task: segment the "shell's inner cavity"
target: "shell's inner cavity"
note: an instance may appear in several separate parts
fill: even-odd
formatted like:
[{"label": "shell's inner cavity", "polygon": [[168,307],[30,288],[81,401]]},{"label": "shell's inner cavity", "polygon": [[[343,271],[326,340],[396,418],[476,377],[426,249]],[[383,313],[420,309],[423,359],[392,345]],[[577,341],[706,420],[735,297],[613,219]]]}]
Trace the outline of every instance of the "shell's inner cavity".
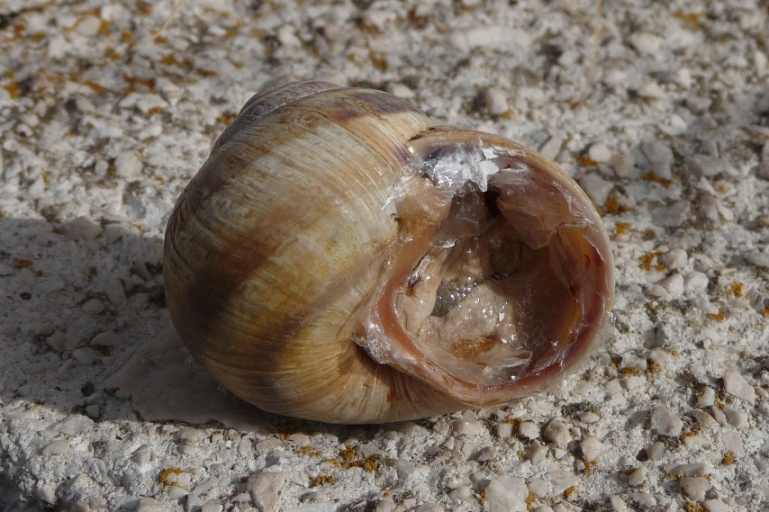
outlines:
[{"label": "shell's inner cavity", "polygon": [[587,321],[583,304],[589,278],[588,267],[597,259],[595,249],[586,238],[589,223],[574,196],[547,176],[514,156],[501,154],[484,162],[494,164],[495,172],[483,172],[483,191],[476,181],[465,181],[450,197],[450,208],[423,256],[396,292],[393,305],[397,319],[417,347],[432,363],[456,379],[475,385],[497,385],[511,382],[559,363]]}]

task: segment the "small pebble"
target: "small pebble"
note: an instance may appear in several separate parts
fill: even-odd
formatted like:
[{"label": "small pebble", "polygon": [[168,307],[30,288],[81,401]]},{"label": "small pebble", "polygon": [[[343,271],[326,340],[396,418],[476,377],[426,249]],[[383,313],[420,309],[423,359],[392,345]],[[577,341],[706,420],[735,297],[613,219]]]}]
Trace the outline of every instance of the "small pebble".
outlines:
[{"label": "small pebble", "polygon": [[222,512],[224,508],[222,504],[214,500],[209,500],[201,506],[200,512]]},{"label": "small pebble", "polygon": [[543,433],[544,439],[560,447],[564,447],[571,441],[572,437],[568,426],[562,421],[558,419],[553,419],[548,424]]},{"label": "small pebble", "polygon": [[548,453],[549,449],[538,442],[533,442],[526,450],[526,458],[533,464],[538,464],[544,461]]},{"label": "small pebble", "polygon": [[712,427],[716,422],[714,418],[709,414],[705,411],[697,409],[690,411],[686,414],[695,419],[698,426],[708,429]]},{"label": "small pebble", "polygon": [[687,166],[695,173],[700,176],[709,177],[713,177],[722,173],[729,175],[736,175],[738,174],[728,163],[723,160],[700,154],[701,155],[695,155],[687,160]]},{"label": "small pebble", "polygon": [[68,441],[61,439],[60,440],[56,440],[50,443],[43,448],[41,452],[43,456],[65,455],[69,454],[70,450],[70,445]]},{"label": "small pebble", "polygon": [[449,493],[449,496],[455,499],[462,501],[467,501],[473,497],[473,491],[469,486],[465,485],[461,485]]},{"label": "small pebble", "polygon": [[485,498],[484,511],[491,512],[526,512],[527,508],[526,502],[529,492],[524,479],[516,477],[503,475],[492,478],[485,490]]},{"label": "small pebble", "polygon": [[511,423],[503,422],[497,424],[496,428],[497,432],[497,436],[502,439],[506,439],[512,436],[513,426]]},{"label": "small pebble", "polygon": [[647,457],[651,460],[661,460],[666,452],[667,450],[665,444],[659,441],[654,443],[649,447],[646,450]]},{"label": "small pebble", "polygon": [[722,447],[725,452],[731,452],[736,457],[742,457],[745,453],[743,442],[741,436],[738,432],[723,432],[721,435]]},{"label": "small pebble", "polygon": [[95,422],[86,416],[78,414],[73,414],[53,426],[52,429],[67,435],[72,436],[89,431],[94,428]]},{"label": "small pebble", "polygon": [[251,476],[247,482],[247,488],[254,506],[261,512],[269,512],[275,510],[280,492],[285,483],[285,474],[278,472],[262,472]]},{"label": "small pebble", "polygon": [[631,35],[629,39],[630,44],[642,55],[653,57],[657,57],[661,55],[661,51],[664,46],[664,40],[659,36],[645,32],[638,32]]},{"label": "small pebble", "polygon": [[501,89],[497,87],[490,87],[483,92],[483,102],[488,113],[494,116],[498,116],[506,113],[509,109],[505,92]]},{"label": "small pebble", "polygon": [[89,218],[84,216],[76,218],[62,226],[62,230],[65,236],[73,240],[92,240],[96,238],[101,234],[103,230],[101,226]]},{"label": "small pebble", "polygon": [[394,512],[397,507],[392,497],[391,496],[387,496],[380,500],[375,509],[375,512]]},{"label": "small pebble", "polygon": [[747,382],[737,369],[731,368],[725,372],[723,379],[724,379],[724,388],[727,393],[735,397],[745,401],[751,405],[754,405],[756,400],[755,391],[751,385]]},{"label": "small pebble", "polygon": [[670,270],[676,270],[685,267],[688,262],[688,255],[686,251],[682,249],[672,249],[659,256],[659,260]]},{"label": "small pebble", "polygon": [[529,421],[522,421],[518,426],[518,432],[520,436],[526,439],[531,440],[539,438],[540,431],[539,427],[536,423]]},{"label": "small pebble", "polygon": [[154,498],[148,497],[142,497],[139,501],[134,509],[134,512],[168,512],[172,509],[161,501]]},{"label": "small pebble", "polygon": [[605,447],[596,437],[592,436],[588,436],[581,441],[580,446],[585,461],[591,462],[596,460]]},{"label": "small pebble", "polygon": [[697,271],[693,271],[686,274],[684,281],[684,287],[688,293],[699,293],[704,291],[708,288],[709,281],[708,277],[704,273]]},{"label": "small pebble", "polygon": [[461,435],[470,437],[479,435],[485,431],[485,427],[483,423],[479,421],[457,420],[452,423],[452,428],[455,433]]},{"label": "small pebble", "polygon": [[609,496],[609,502],[614,512],[628,512],[629,510],[627,505],[620,496],[616,495]]},{"label": "small pebble", "polygon": [[603,179],[601,176],[595,173],[590,173],[578,181],[581,187],[586,193],[595,206],[599,207],[604,205],[614,187],[614,183]]},{"label": "small pebble", "polygon": [[651,494],[647,493],[640,493],[634,493],[630,495],[631,500],[645,509],[651,509],[657,505],[657,500]]},{"label": "small pebble", "polygon": [[46,485],[38,488],[36,493],[38,498],[42,501],[51,505],[55,504],[56,500],[55,487]]},{"label": "small pebble", "polygon": [[607,145],[603,142],[599,142],[594,144],[590,147],[588,151],[588,155],[589,159],[595,162],[600,163],[606,163],[610,161],[612,157],[611,151]]},{"label": "small pebble", "polygon": [[728,423],[739,430],[748,426],[748,416],[745,412],[735,408],[731,406],[727,406],[724,410]]},{"label": "small pebble", "polygon": [[441,505],[429,503],[431,504],[424,504],[419,506],[414,509],[414,512],[444,512],[444,508]]},{"label": "small pebble", "polygon": [[709,407],[714,405],[715,401],[715,390],[709,387],[704,387],[701,392],[697,399],[697,406],[701,408]]},{"label": "small pebble", "polygon": [[579,417],[580,421],[587,424],[591,424],[596,422],[600,420],[600,416],[594,412],[590,411],[582,412]]},{"label": "small pebble", "polygon": [[687,200],[681,200],[673,203],[667,206],[658,207],[651,210],[652,222],[656,225],[662,227],[680,227],[684,222],[690,218],[691,214],[691,203]]},{"label": "small pebble", "polygon": [[733,510],[733,508],[722,501],[717,499],[713,499],[702,502],[702,506],[709,512],[729,512]]},{"label": "small pebble", "polygon": [[706,467],[704,463],[690,463],[688,464],[683,464],[674,466],[668,471],[671,475],[676,476],[706,476]]},{"label": "small pebble", "polygon": [[556,470],[551,470],[546,473],[544,478],[552,485],[552,496],[559,495],[563,493],[567,489],[578,484],[578,477],[571,471],[555,469]]},{"label": "small pebble", "polygon": [[637,487],[643,485],[646,480],[646,471],[642,468],[636,468],[630,472],[627,476],[627,482],[630,487]]},{"label": "small pebble", "polygon": [[662,99],[666,97],[666,93],[660,86],[657,82],[649,82],[640,86],[636,91],[639,97],[650,99]]},{"label": "small pebble", "polygon": [[140,176],[142,168],[142,164],[135,153],[129,151],[122,153],[116,157],[114,164],[117,176],[121,178],[128,179],[136,178]]},{"label": "small pebble", "polygon": [[712,487],[708,480],[703,477],[684,477],[680,479],[679,484],[684,494],[693,500],[699,502],[705,499],[707,491]]},{"label": "small pebble", "polygon": [[640,145],[640,153],[638,165],[643,171],[652,172],[658,177],[664,179],[672,179],[671,167],[674,160],[674,156],[672,151],[668,145],[659,141],[651,141]]},{"label": "small pebble", "polygon": [[683,428],[683,422],[677,415],[673,414],[670,410],[663,406],[659,406],[652,410],[650,417],[650,427],[653,432],[660,435],[671,437],[676,437],[680,436]]}]

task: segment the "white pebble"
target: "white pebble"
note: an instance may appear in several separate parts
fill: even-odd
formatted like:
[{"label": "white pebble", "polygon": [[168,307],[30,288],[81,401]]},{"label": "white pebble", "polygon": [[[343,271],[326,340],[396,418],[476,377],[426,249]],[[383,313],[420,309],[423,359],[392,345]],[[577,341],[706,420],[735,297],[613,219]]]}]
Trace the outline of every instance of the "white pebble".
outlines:
[{"label": "white pebble", "polygon": [[47,445],[43,448],[41,452],[43,456],[63,455],[67,455],[70,451],[70,443],[66,440],[60,439],[52,442]]},{"label": "white pebble", "polygon": [[521,437],[531,440],[536,439],[539,437],[540,430],[538,425],[536,423],[529,421],[524,421],[519,424],[518,428],[518,432]]},{"label": "white pebble", "polygon": [[614,512],[626,512],[629,510],[626,503],[622,499],[619,495],[613,495],[609,497],[610,506],[611,505]]},{"label": "white pebble", "polygon": [[94,349],[90,347],[83,347],[73,351],[72,356],[74,360],[80,364],[89,365],[99,360],[103,357],[101,353]]},{"label": "white pebble", "polygon": [[706,469],[707,469],[704,463],[691,463],[687,464],[683,464],[674,466],[668,471],[671,475],[684,477],[685,476],[704,476],[707,474]]},{"label": "white pebble", "polygon": [[483,423],[479,421],[457,420],[452,423],[452,428],[455,433],[460,435],[469,436],[477,436],[485,431],[485,427]]},{"label": "white pebble", "polygon": [[496,431],[497,429],[497,436],[502,439],[507,439],[512,435],[513,425],[510,423],[504,422],[500,422],[502,423],[497,424]]},{"label": "white pebble", "polygon": [[404,84],[397,82],[389,82],[386,87],[386,90],[388,93],[401,98],[412,98],[415,96],[415,92]]},{"label": "white pebble", "polygon": [[657,501],[654,496],[648,493],[639,492],[631,494],[631,499],[637,504],[644,508],[644,510],[649,510],[657,505]]},{"label": "white pebble", "polygon": [[702,477],[685,477],[681,479],[679,483],[682,490],[686,496],[695,501],[699,502],[704,500],[708,490],[712,487],[706,478]]},{"label": "white pebble", "polygon": [[639,87],[636,92],[638,96],[649,99],[661,99],[666,97],[666,93],[664,91],[657,82],[647,82]]},{"label": "white pebble", "polygon": [[687,200],[681,200],[673,203],[667,206],[658,207],[651,210],[652,222],[658,226],[663,227],[679,227],[684,222],[690,218],[691,203]]},{"label": "white pebble", "polygon": [[610,193],[614,186],[613,182],[606,181],[597,174],[592,173],[585,176],[578,181],[581,187],[586,193],[595,206],[599,207],[605,204]]},{"label": "white pebble", "polygon": [[526,458],[533,464],[538,464],[544,461],[547,456],[548,448],[538,442],[534,442],[527,448],[526,453]]},{"label": "white pebble", "polygon": [[483,92],[483,99],[486,109],[489,113],[489,114],[497,116],[503,114],[509,110],[506,94],[499,87],[491,87]]},{"label": "white pebble", "polygon": [[630,472],[627,476],[627,482],[630,487],[636,487],[640,486],[644,484],[646,480],[646,474],[644,468],[636,468]]},{"label": "white pebble", "polygon": [[736,170],[730,166],[727,162],[721,159],[711,157],[706,155],[698,154],[688,159],[686,163],[690,170],[700,176],[708,177],[712,177],[722,173],[729,175],[734,175],[738,174]]},{"label": "white pebble", "polygon": [[684,279],[681,274],[675,273],[660,282],[660,285],[664,287],[669,293],[673,297],[678,297],[682,295],[684,291]]},{"label": "white pebble", "polygon": [[444,512],[444,508],[441,505],[430,503],[424,504],[417,507],[414,511],[417,512]]},{"label": "white pebble", "polygon": [[670,270],[674,270],[682,268],[686,266],[688,261],[688,255],[686,251],[682,249],[672,249],[659,256],[659,260]]},{"label": "white pebble", "polygon": [[744,412],[731,406],[727,406],[724,410],[728,423],[739,430],[748,426],[748,415]]},{"label": "white pebble", "polygon": [[605,447],[596,437],[592,436],[588,436],[581,441],[580,446],[585,461],[591,462],[596,460]]},{"label": "white pebble", "polygon": [[567,489],[578,484],[578,477],[573,472],[565,470],[554,469],[547,472],[544,477],[552,486],[552,496],[559,495],[563,493]]},{"label": "white pebble", "polygon": [[278,472],[263,472],[250,476],[247,482],[247,488],[254,506],[261,512],[269,512],[275,510],[276,508],[279,495],[285,482],[285,474]]},{"label": "white pebble", "polygon": [[674,156],[672,151],[668,145],[659,141],[652,141],[641,144],[640,151],[638,166],[643,170],[652,172],[661,179],[672,179],[671,167],[674,160]]},{"label": "white pebble", "polygon": [[62,230],[67,238],[74,240],[92,240],[98,237],[102,231],[102,227],[87,217],[81,216],[70,221],[62,226]]},{"label": "white pebble", "polygon": [[93,429],[95,422],[86,416],[78,414],[73,414],[53,426],[52,429],[70,436],[73,436]]},{"label": "white pebble", "polygon": [[738,370],[734,368],[731,368],[724,373],[724,390],[729,394],[747,402],[752,405],[754,405],[756,400],[755,391],[751,385],[745,380]]},{"label": "white pebble", "polygon": [[722,501],[717,499],[713,499],[702,502],[702,506],[709,512],[729,512],[734,509]]},{"label": "white pebble", "polygon": [[545,439],[560,447],[564,447],[571,441],[572,437],[568,426],[562,421],[558,419],[553,419],[548,424],[543,433]]},{"label": "white pebble", "polygon": [[698,426],[708,429],[715,425],[716,423],[715,419],[709,414],[705,411],[697,409],[690,411],[686,414],[693,418],[696,422]]},{"label": "white pebble", "polygon": [[744,455],[745,451],[741,436],[738,432],[725,432],[721,434],[722,447],[724,452],[731,452],[736,457],[740,457]]},{"label": "white pebble", "polygon": [[104,311],[105,307],[102,301],[96,297],[85,302],[81,307],[84,312],[88,314],[95,315],[100,313]]},{"label": "white pebble", "polygon": [[42,486],[37,489],[37,496],[40,500],[44,502],[52,505],[56,503],[55,486]]},{"label": "white pebble", "polygon": [[611,150],[609,148],[604,142],[599,142],[594,144],[590,147],[588,151],[588,155],[589,159],[595,162],[600,163],[606,163],[610,161],[612,156]]},{"label": "white pebble", "polygon": [[483,509],[488,512],[525,512],[527,509],[526,500],[529,492],[524,479],[511,476],[497,476],[492,479],[486,488],[485,493],[486,502]]},{"label": "white pebble", "polygon": [[667,450],[666,446],[663,442],[657,441],[645,450],[647,455],[650,460],[661,460],[665,454]]},{"label": "white pebble", "polygon": [[144,497],[139,500],[138,505],[134,508],[134,512],[166,512],[170,510],[170,507],[167,507],[163,502],[151,497]]},{"label": "white pebble", "polygon": [[697,293],[705,291],[707,289],[709,282],[707,275],[701,272],[697,271],[693,271],[686,274],[684,281],[684,285],[687,292],[692,293]]},{"label": "white pebble", "polygon": [[677,415],[673,414],[670,410],[663,406],[658,406],[651,412],[650,423],[651,430],[657,434],[670,437],[676,437],[680,436],[683,428],[683,422]]},{"label": "white pebble", "polygon": [[702,389],[702,390],[697,400],[697,406],[701,408],[709,407],[714,405],[715,401],[715,392],[711,387],[706,387]]},{"label": "white pebble", "polygon": [[649,33],[639,32],[631,35],[629,38],[631,44],[640,54],[648,56],[656,57],[660,55],[662,51],[660,51],[664,44],[664,40],[658,36]]},{"label": "white pebble", "polygon": [[769,252],[763,251],[752,251],[745,254],[745,259],[750,263],[758,267],[763,268],[769,268]]},{"label": "white pebble", "polygon": [[591,424],[596,422],[600,420],[600,416],[592,411],[588,411],[581,413],[579,417],[580,421],[587,424]]},{"label": "white pebble", "polygon": [[123,178],[134,178],[139,177],[142,169],[142,164],[135,153],[128,151],[117,156],[114,163],[117,176]]},{"label": "white pebble", "polygon": [[[200,512],[223,512],[223,505],[215,500],[209,500],[201,506]],[[187,496],[192,496],[191,494]]]}]

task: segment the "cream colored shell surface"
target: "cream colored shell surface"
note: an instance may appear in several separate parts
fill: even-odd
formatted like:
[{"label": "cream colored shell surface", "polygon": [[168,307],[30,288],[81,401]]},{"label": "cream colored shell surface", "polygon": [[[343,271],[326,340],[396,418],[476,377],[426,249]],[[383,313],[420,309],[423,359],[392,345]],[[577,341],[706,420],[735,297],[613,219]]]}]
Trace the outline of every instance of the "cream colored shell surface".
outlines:
[{"label": "cream colored shell surface", "polygon": [[[487,402],[468,401],[439,388],[441,379],[431,382],[375,360],[357,342],[361,305],[371,301],[393,260],[392,248],[402,227],[394,213],[394,197],[404,193],[403,182],[419,173],[419,144],[407,145],[434,130],[426,117],[403,100],[374,90],[342,88],[321,82],[303,82],[274,87],[255,96],[216,143],[208,160],[184,191],[169,220],[165,241],[164,274],[167,303],[173,322],[185,344],[201,365],[234,394],[264,410],[284,415],[336,423],[388,422],[437,415],[474,406],[501,403],[542,387],[554,369],[518,389],[495,395]],[[596,306],[595,321],[568,370],[590,350],[612,298],[611,258],[604,232],[600,231],[590,243],[598,248],[601,266],[597,293],[606,295]],[[487,136],[511,149],[528,151],[504,139]],[[554,166],[558,181],[571,179]],[[601,223],[591,206],[590,221]]]}]

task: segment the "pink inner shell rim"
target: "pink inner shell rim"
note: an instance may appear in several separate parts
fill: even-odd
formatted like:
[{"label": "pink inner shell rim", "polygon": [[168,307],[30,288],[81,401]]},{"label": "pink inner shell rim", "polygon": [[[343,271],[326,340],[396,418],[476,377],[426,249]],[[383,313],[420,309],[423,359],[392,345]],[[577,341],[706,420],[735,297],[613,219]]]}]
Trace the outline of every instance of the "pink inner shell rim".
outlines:
[{"label": "pink inner shell rim", "polygon": [[[373,358],[433,384],[463,402],[478,405],[492,405],[523,396],[549,384],[553,376],[570,369],[584,357],[594,343],[611,303],[610,255],[600,253],[603,237],[597,215],[573,182],[538,167],[539,162],[505,150],[489,152],[487,147],[482,158],[485,169],[478,170],[477,160],[469,180],[466,172],[446,178],[448,171],[427,159],[422,172],[429,177],[428,191],[418,201],[402,197],[396,207],[400,227],[401,247],[394,259],[390,279],[374,302],[366,335],[359,342]],[[437,208],[442,214],[427,213]]]}]

